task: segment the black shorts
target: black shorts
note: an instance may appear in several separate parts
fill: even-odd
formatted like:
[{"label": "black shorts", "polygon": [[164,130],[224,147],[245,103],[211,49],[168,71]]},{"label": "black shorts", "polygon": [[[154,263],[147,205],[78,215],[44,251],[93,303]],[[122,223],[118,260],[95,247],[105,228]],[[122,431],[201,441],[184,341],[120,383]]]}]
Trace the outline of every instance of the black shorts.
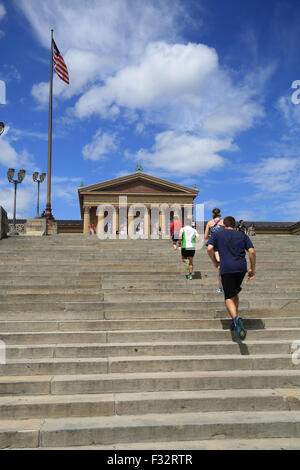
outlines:
[{"label": "black shorts", "polygon": [[182,248],[181,250],[181,254],[184,259],[185,257],[185,259],[190,257],[194,257],[195,253],[195,250]]},{"label": "black shorts", "polygon": [[222,284],[224,292],[225,299],[229,299],[234,297],[242,290],[241,285],[245,276],[246,272],[238,272],[234,273],[228,273],[221,275]]}]

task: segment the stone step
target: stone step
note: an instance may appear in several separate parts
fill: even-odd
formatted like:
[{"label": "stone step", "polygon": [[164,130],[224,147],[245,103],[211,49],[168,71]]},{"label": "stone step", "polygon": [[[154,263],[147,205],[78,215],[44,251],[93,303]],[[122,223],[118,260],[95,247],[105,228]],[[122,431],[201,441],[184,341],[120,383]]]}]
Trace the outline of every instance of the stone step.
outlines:
[{"label": "stone step", "polygon": [[[70,303],[70,301],[74,303],[75,301],[81,302],[85,300],[89,302],[99,302],[103,300],[104,296],[100,291],[97,293],[90,293],[86,294],[66,292],[58,293],[52,295],[50,292],[46,292],[37,294],[34,294],[30,292],[26,293],[13,293],[11,299],[10,304],[11,306],[24,305],[27,303],[46,303],[48,306],[52,303],[66,302]],[[2,306],[8,300],[8,296],[1,293],[0,296],[0,305]]]},{"label": "stone step", "polygon": [[[34,304],[24,304],[21,309],[21,304],[12,306],[8,305],[0,306],[0,322],[5,321],[9,318],[10,321],[42,321],[43,319],[47,321],[98,321],[102,320],[109,321],[133,321],[137,320],[142,321],[179,320],[183,321],[188,320],[198,320],[205,321],[216,320],[221,327],[228,328],[228,314],[222,304],[202,308],[201,305],[191,308],[187,307],[179,309],[169,308],[164,309],[154,306],[152,310],[139,308],[133,307],[118,309],[116,305],[114,309],[109,309],[105,308],[102,302],[98,303],[89,302],[73,303],[61,303],[41,304],[37,302]],[[298,322],[299,318],[299,311],[295,308],[288,310],[261,308],[245,308],[240,307],[239,313],[244,319],[255,320],[259,328],[263,327],[265,321],[270,318],[273,321],[288,322]]]},{"label": "stone step", "polygon": [[43,306],[37,303],[28,307],[24,305],[23,309],[14,307],[12,310],[6,307],[2,310],[0,304],[0,321],[8,319],[18,321],[22,320],[27,321],[39,321],[44,318],[50,321],[71,320],[71,321],[78,320],[104,320],[104,313],[102,304],[87,303],[84,307],[81,302],[79,306],[76,302],[74,305],[64,304],[50,304],[49,309],[45,303]]},{"label": "stone step", "polygon": [[2,315],[6,313],[6,320],[8,315],[12,319],[14,315],[24,314],[32,312],[39,312],[41,316],[47,312],[47,315],[53,312],[86,312],[87,314],[91,312],[96,312],[100,314],[103,310],[104,305],[101,299],[101,295],[97,296],[97,301],[82,301],[82,299],[77,301],[70,301],[70,297],[66,300],[57,301],[48,299],[41,301],[40,299],[33,301],[25,300],[27,299],[11,302],[3,301],[0,305],[0,319],[2,319]]},{"label": "stone step", "polygon": [[[202,301],[215,301],[219,300],[220,296],[215,289],[211,292],[202,292],[195,288],[193,290],[180,292],[175,291],[165,292],[143,292],[139,293],[133,292],[118,291],[112,292],[108,291],[104,291],[104,301],[107,302],[114,300],[120,302],[124,301],[137,302],[144,302],[148,300],[149,302],[170,301],[176,301],[184,303],[185,299],[187,302]],[[276,291],[260,293],[254,290],[251,292],[246,292],[243,290],[240,295],[240,300],[246,300],[251,304],[253,301],[255,303],[259,300],[265,300],[265,302],[271,301],[271,305],[275,305],[277,299],[279,302],[283,300],[297,301],[298,305],[300,304],[300,291],[295,291],[284,293],[281,289],[278,293]],[[20,297],[16,295],[15,298],[17,299]],[[0,295],[0,301],[3,296]]]},{"label": "stone step", "polygon": [[[92,331],[99,332],[106,331],[110,336],[113,331],[112,337],[118,337],[119,332],[123,342],[126,341],[127,335],[134,337],[142,335],[146,332],[153,332],[153,330],[162,335],[166,334],[165,339],[170,334],[174,337],[178,334],[178,330],[187,330],[193,333],[193,330],[206,330],[201,332],[209,339],[211,334],[211,330],[220,338],[229,333],[220,331],[230,329],[231,320],[227,318],[225,319],[158,319],[112,320],[49,320],[45,321],[33,320],[24,321],[21,319],[18,321],[0,321],[0,331],[3,333],[22,333],[66,331],[69,332],[87,332]],[[300,328],[300,317],[289,318],[288,323],[285,318],[254,318],[244,319],[244,324],[249,333],[258,337],[265,337],[274,338],[278,334],[283,335],[282,339],[288,339],[293,333],[295,328]],[[164,330],[172,330],[171,333],[167,331]],[[200,331],[195,334],[201,334]]]},{"label": "stone step", "polygon": [[103,297],[100,287],[92,288],[93,289],[59,287],[53,288],[44,286],[44,288],[37,288],[33,287],[29,288],[22,288],[18,287],[7,289],[0,288],[0,302],[10,298],[12,303],[14,302],[18,303],[20,300],[28,301],[35,300],[39,300],[43,301],[55,298],[55,301],[60,300],[93,300],[100,301]]},{"label": "stone step", "polygon": [[21,375],[26,371],[26,375],[58,375],[62,374],[67,370],[69,375],[105,373],[120,373],[125,374],[130,373],[153,372],[189,371],[246,370],[262,370],[285,369],[287,370],[300,369],[299,365],[293,364],[292,354],[248,354],[247,344],[241,344],[241,350],[246,355],[241,355],[240,351],[235,354],[209,355],[188,355],[156,356],[152,355],[144,356],[137,356],[133,357],[129,356],[100,358],[59,358],[23,359],[8,359],[5,364],[0,364],[0,375],[14,376]]},{"label": "stone step", "polygon": [[56,418],[65,417],[82,417],[136,415],[141,415],[153,413],[174,413],[242,411],[300,410],[300,394],[299,389],[260,389],[256,390],[228,390],[157,392],[108,394],[71,395],[49,395],[14,397],[0,397],[0,419],[14,419]]},{"label": "stone step", "polygon": [[[293,438],[288,438],[234,439],[219,439],[188,441],[171,441],[149,442],[119,443],[115,443],[112,445],[98,445],[67,447],[55,447],[31,448],[30,450],[46,451],[53,450],[114,450],[114,451],[121,450],[133,451],[142,450],[173,450],[177,451],[188,450],[222,450],[226,451],[231,450],[299,450],[300,446],[300,438]],[[173,458],[173,464],[184,464],[188,465],[190,461],[189,455],[180,457],[177,452],[174,456],[170,455],[169,462],[171,463]],[[161,457],[153,457],[153,463],[156,464],[157,460],[162,462]]]},{"label": "stone step", "polygon": [[[117,331],[104,330],[86,331],[82,330],[78,331],[48,331],[12,331],[4,333],[0,332],[0,339],[7,345],[32,344],[39,344],[90,343],[94,344],[99,343],[132,343],[136,344],[141,343],[173,342],[218,341],[232,340],[234,333],[229,329],[231,321],[229,321],[221,328],[215,329],[211,328],[195,329],[160,329],[144,330],[140,329]],[[300,328],[275,328],[265,329],[263,323],[256,322],[253,326],[250,321],[244,320],[245,327],[249,326],[247,340],[258,341],[262,341],[295,340],[300,337]],[[257,330],[256,325],[259,327]]]},{"label": "stone step", "polygon": [[213,371],[202,371],[135,373],[122,374],[118,373],[112,374],[94,374],[50,375],[4,376],[0,377],[0,395],[5,396],[22,395],[39,395],[44,394],[63,395],[86,394],[141,392],[210,390],[243,389],[288,388],[292,389],[300,387],[300,369],[283,370],[235,370]]},{"label": "stone step", "polygon": [[197,356],[201,355],[210,356],[235,355],[246,356],[265,355],[266,357],[270,355],[290,355],[290,360],[292,360],[293,348],[294,341],[298,341],[300,348],[300,337],[299,333],[289,340],[263,340],[258,341],[252,340],[248,340],[243,343],[228,338],[222,341],[210,340],[212,341],[200,341],[196,342],[192,340],[174,342],[137,342],[133,344],[115,343],[109,344],[101,342],[94,343],[91,341],[87,343],[71,341],[64,343],[55,342],[54,334],[49,334],[49,341],[45,336],[44,343],[31,343],[25,338],[26,344],[12,343],[8,343],[3,339],[6,345],[6,363],[15,361],[13,360],[25,359],[68,358],[72,359],[81,358],[111,358],[115,357],[132,358],[163,356],[168,359],[174,356]]},{"label": "stone step", "polygon": [[75,418],[54,418],[17,421],[3,420],[0,425],[1,447],[56,447],[83,446],[101,444],[145,442],[178,441],[213,439],[221,435],[223,439],[284,438],[300,438],[300,411],[255,411],[251,413],[243,411],[235,412],[224,412],[153,414],[141,416],[126,416]]},{"label": "stone step", "polygon": [[[216,278],[214,283],[211,278],[205,278],[201,279],[196,276],[191,283],[188,279],[181,279],[179,284],[178,279],[173,279],[173,281],[162,281],[150,280],[146,281],[136,280],[135,281],[125,280],[106,281],[105,279],[101,279],[101,289],[105,291],[115,290],[118,289],[127,292],[145,292],[143,291],[152,292],[162,292],[167,291],[175,292],[190,291],[194,289],[203,292],[211,292],[211,290],[216,288]],[[257,281],[257,280],[249,282],[247,280],[243,285],[243,291],[270,292],[282,290],[284,292],[290,289],[300,292],[300,285],[296,282],[288,284],[279,284],[276,282]],[[7,284],[2,284],[2,286]]]}]

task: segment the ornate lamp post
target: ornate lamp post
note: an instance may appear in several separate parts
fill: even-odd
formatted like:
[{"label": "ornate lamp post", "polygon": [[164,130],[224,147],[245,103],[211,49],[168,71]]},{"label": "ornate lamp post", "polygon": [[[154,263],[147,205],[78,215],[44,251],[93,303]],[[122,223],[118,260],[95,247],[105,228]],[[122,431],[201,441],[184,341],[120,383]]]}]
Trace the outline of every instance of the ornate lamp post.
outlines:
[{"label": "ornate lamp post", "polygon": [[10,231],[10,235],[18,235],[18,233],[16,229],[16,201],[17,185],[21,183],[22,183],[23,180],[25,176],[26,171],[22,168],[18,173],[18,180],[13,179],[15,171],[14,169],[10,168],[7,173],[8,180],[10,183],[14,183],[14,206],[13,225],[13,229],[11,233]]},{"label": "ornate lamp post", "polygon": [[4,123],[2,122],[0,122],[0,135],[2,135],[4,131],[5,127]]},{"label": "ornate lamp post", "polygon": [[34,172],[33,175],[33,181],[38,183],[38,187],[37,204],[37,210],[36,217],[34,218],[39,218],[39,199],[40,187],[40,183],[41,183],[45,180],[46,174],[47,173],[41,173],[40,178],[39,180],[38,178],[39,174],[38,172]]}]

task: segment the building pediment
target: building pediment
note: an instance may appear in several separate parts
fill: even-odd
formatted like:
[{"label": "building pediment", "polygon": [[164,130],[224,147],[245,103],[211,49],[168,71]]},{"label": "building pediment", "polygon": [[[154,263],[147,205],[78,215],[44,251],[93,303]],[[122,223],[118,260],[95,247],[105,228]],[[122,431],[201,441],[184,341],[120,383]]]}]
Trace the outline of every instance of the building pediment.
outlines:
[{"label": "building pediment", "polygon": [[137,172],[133,174],[99,183],[91,186],[83,187],[79,189],[79,194],[96,193],[103,193],[132,194],[144,194],[155,193],[159,194],[164,193],[172,194],[176,193],[193,195],[196,196],[198,191],[178,184],[142,173]]},{"label": "building pediment", "polygon": [[198,192],[197,190],[146,174],[138,170],[137,172],[132,174],[84,187],[78,189],[79,202],[81,214],[83,217],[83,206],[93,206],[104,201],[118,201],[120,196],[126,196],[129,198],[134,198],[143,204],[143,200],[148,203],[152,202],[173,203],[192,203]]}]

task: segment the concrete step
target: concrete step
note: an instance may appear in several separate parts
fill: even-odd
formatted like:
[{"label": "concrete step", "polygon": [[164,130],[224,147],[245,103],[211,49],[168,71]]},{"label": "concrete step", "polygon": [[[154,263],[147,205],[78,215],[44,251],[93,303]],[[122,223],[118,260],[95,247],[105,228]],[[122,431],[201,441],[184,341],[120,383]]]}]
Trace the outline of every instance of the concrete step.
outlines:
[{"label": "concrete step", "polygon": [[[220,330],[229,330],[231,321],[228,317],[224,319],[157,319],[115,320],[56,320],[41,321],[35,320],[22,321],[22,319],[18,321],[0,321],[0,330],[2,333],[49,332],[61,331],[74,332],[87,332],[92,331],[99,332],[106,331],[111,336],[110,341],[114,338],[119,337],[122,342],[126,342],[128,334],[131,338],[139,338],[141,334],[156,331],[159,335],[166,330],[173,330],[170,332],[166,331],[164,338],[168,338],[170,334],[174,337],[178,334],[178,330],[189,330],[187,331],[205,330],[203,333],[207,339],[211,338],[211,330],[213,330],[212,335],[219,339],[227,336],[227,332],[224,333]],[[279,333],[282,339],[289,339],[290,335],[293,335],[294,329],[300,328],[300,317],[290,317],[287,324],[286,318],[265,318],[254,318],[244,319],[244,324],[252,338],[275,338]],[[116,332],[112,336],[111,332]],[[195,334],[201,334],[199,331]]]},{"label": "concrete step", "polygon": [[54,337],[52,339],[53,343],[44,338],[45,344],[10,344],[6,343],[6,358],[7,362],[22,359],[69,358],[105,358],[122,357],[127,358],[155,356],[164,356],[166,359],[174,356],[191,356],[206,355],[204,356],[237,355],[247,356],[258,355],[277,355],[281,354],[286,355],[290,355],[291,360],[293,351],[292,346],[296,338],[300,342],[300,336],[299,333],[291,339],[285,341],[281,339],[276,341],[252,341],[247,338],[247,342],[242,344],[236,340],[200,342],[159,342],[127,344],[119,343],[108,344],[94,343],[91,342],[87,343],[55,343]]},{"label": "concrete step", "polygon": [[0,397],[0,419],[26,419],[43,418],[80,417],[139,415],[154,413],[179,413],[229,411],[255,411],[288,410],[300,410],[300,394],[299,389],[260,389],[256,390],[226,390],[204,391],[146,392],[141,394],[135,393],[77,395],[48,395],[16,397]]},{"label": "concrete step", "polygon": [[[4,306],[0,306],[0,322],[9,319],[12,321],[42,321],[43,319],[47,321],[98,321],[102,320],[109,321],[144,321],[153,320],[158,321],[164,319],[167,321],[174,320],[194,320],[209,321],[215,319],[219,322],[220,327],[228,328],[228,315],[224,306],[220,304],[204,308],[200,305],[192,308],[187,307],[179,309],[171,309],[167,308],[164,310],[160,307],[153,306],[152,310],[139,308],[136,312],[136,307],[117,309],[118,305],[113,309],[107,309],[103,303],[88,302],[58,303],[42,304],[37,302],[25,305],[21,308],[21,304],[12,306],[8,305]],[[240,315],[245,319],[252,320],[256,320],[256,324],[259,328],[263,327],[265,321],[270,318],[273,322],[277,321],[286,323],[286,319],[294,325],[296,325],[299,319],[299,313],[296,308],[287,310],[260,308],[250,309],[245,307],[240,309]]]},{"label": "concrete step", "polygon": [[0,289],[0,297],[7,298],[7,296],[13,296],[13,299],[17,299],[21,296],[26,296],[26,298],[32,295],[38,295],[42,296],[47,295],[56,296],[65,295],[69,295],[68,299],[81,295],[80,300],[82,300],[91,296],[101,294],[100,282],[99,284],[92,287],[91,288],[61,285],[59,286],[38,286],[34,285],[26,287],[15,286],[3,287],[3,285]]},{"label": "concrete step", "polygon": [[[117,321],[106,321],[112,324],[112,329],[105,325],[105,321],[100,322],[88,321],[86,326],[83,321],[74,326],[83,326],[83,328],[71,330],[66,328],[74,325],[74,322],[64,322],[61,327],[57,322],[44,322],[23,322],[12,322],[0,323],[1,332],[6,328],[11,330],[0,333],[0,339],[7,344],[29,344],[67,342],[75,342],[130,343],[152,342],[167,341],[171,342],[194,341],[217,341],[231,338],[232,331],[230,331],[231,321],[225,321],[222,326],[216,320],[215,324],[201,325],[200,320],[191,320],[191,325],[186,321],[182,320],[176,329],[166,321],[164,327],[160,329],[162,321],[154,322],[142,320],[140,325],[132,325],[132,321],[122,323]],[[249,333],[247,339],[256,340],[290,340],[300,336],[300,327],[267,328],[263,320],[253,319],[245,319],[244,324]],[[143,329],[143,327],[153,325],[153,329]],[[121,328],[117,325],[113,325],[114,322],[120,323]],[[131,330],[129,326],[136,326]],[[23,324],[23,329],[18,330]]]},{"label": "concrete step", "polygon": [[238,389],[292,388],[300,388],[300,373],[299,369],[282,370],[234,370],[212,371],[158,372],[129,373],[125,374],[116,373],[112,374],[90,374],[52,375],[0,376],[0,395],[5,396],[41,395],[46,394],[60,395],[122,393],[128,392],[132,393],[167,391],[188,391]]},{"label": "concrete step", "polygon": [[[112,292],[108,291],[104,291],[104,302],[114,301],[129,301],[144,302],[148,300],[152,302],[165,301],[176,301],[180,302],[201,301],[217,301],[221,296],[217,294],[215,289],[211,292],[200,292],[195,287],[193,290],[180,292],[181,291],[166,292],[143,292],[139,293],[135,292],[116,291]],[[300,303],[300,291],[296,291],[284,293],[281,289],[280,293],[274,291],[270,292],[260,293],[253,290],[252,292],[245,292],[244,289],[240,295],[240,299],[250,302],[256,302],[259,300],[264,300],[264,302],[272,301],[272,306],[277,301],[287,300],[292,301],[296,300],[299,305]],[[224,301],[224,297],[222,295],[222,301]],[[0,294],[0,302],[2,296]]]},{"label": "concrete step", "polygon": [[[229,439],[219,439],[188,441],[172,441],[148,442],[120,443],[115,443],[112,445],[98,445],[67,447],[50,447],[36,448],[30,449],[39,451],[60,450],[115,450],[113,451],[122,450],[130,451],[145,450],[173,450],[178,451],[178,449],[183,450],[241,450],[299,450],[300,446],[300,438],[278,438],[244,439]],[[182,455],[182,458],[178,453],[170,456],[169,462],[174,464],[190,464],[190,460],[189,455]],[[155,455],[153,458],[153,465],[158,461],[162,462],[161,458]],[[134,461],[136,466],[139,461]]]},{"label": "concrete step", "polygon": [[[16,318],[20,318],[20,314],[32,313],[37,312],[41,316],[46,313],[51,315],[52,312],[84,312],[88,313],[95,312],[99,313],[103,311],[104,305],[98,295],[97,301],[82,301],[82,299],[76,301],[70,300],[70,297],[66,300],[57,301],[48,299],[43,301],[39,299],[32,301],[19,300],[19,302],[7,302],[7,299],[0,304],[0,319],[7,318],[9,316],[10,319]],[[28,319],[29,317],[25,318],[25,315],[22,319]],[[46,317],[50,319],[52,317]]]},{"label": "concrete step", "polygon": [[[102,301],[104,297],[102,293],[93,294],[89,293],[88,294],[68,293],[58,293],[52,296],[51,293],[43,292],[45,293],[35,294],[30,293],[26,294],[12,294],[12,298],[10,304],[12,306],[24,305],[27,303],[46,303],[48,306],[52,303],[67,302],[67,303],[79,301],[80,302],[85,299],[89,302],[98,302]],[[7,302],[7,295],[0,294],[0,304],[2,307],[4,303]]]},{"label": "concrete step", "polygon": [[126,416],[75,418],[15,421],[5,420],[0,423],[1,447],[57,447],[82,446],[99,444],[126,443],[149,441],[159,442],[168,440],[173,441],[201,440],[212,439],[220,436],[224,439],[251,438],[300,438],[300,411],[253,411],[249,416],[249,412],[235,412],[226,412],[153,414],[142,416]]},{"label": "concrete step", "polygon": [[247,370],[272,370],[284,369],[288,370],[299,369],[300,371],[300,366],[293,363],[292,354],[250,354],[246,344],[241,344],[242,356],[240,351],[235,354],[209,355],[186,355],[159,356],[159,355],[110,357],[104,358],[56,358],[28,359],[24,358],[20,359],[7,359],[6,364],[0,364],[0,374],[4,376],[9,376],[24,375],[25,370],[27,375],[57,375],[62,374],[67,370],[69,375],[80,374],[113,373],[120,373],[124,374],[131,373],[151,372],[196,371]]}]

